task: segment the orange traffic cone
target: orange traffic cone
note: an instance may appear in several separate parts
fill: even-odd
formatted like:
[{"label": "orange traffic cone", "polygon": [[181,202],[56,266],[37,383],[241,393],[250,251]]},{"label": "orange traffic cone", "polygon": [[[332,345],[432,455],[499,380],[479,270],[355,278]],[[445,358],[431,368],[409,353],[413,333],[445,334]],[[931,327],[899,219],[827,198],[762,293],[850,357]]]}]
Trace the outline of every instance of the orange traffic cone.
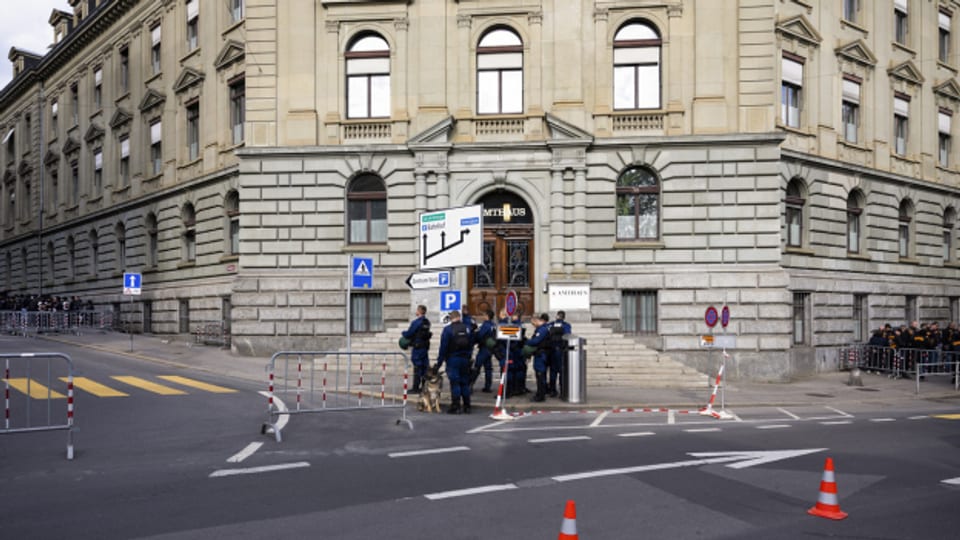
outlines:
[{"label": "orange traffic cone", "polygon": [[816,505],[808,510],[809,514],[830,519],[839,520],[846,518],[849,515],[841,510],[838,502],[837,487],[834,475],[834,468],[832,458],[827,457],[820,487],[819,496]]},{"label": "orange traffic cone", "polygon": [[576,527],[576,515],[575,502],[572,500],[568,500],[564,512],[564,517],[559,535],[557,540],[578,540],[579,538]]}]

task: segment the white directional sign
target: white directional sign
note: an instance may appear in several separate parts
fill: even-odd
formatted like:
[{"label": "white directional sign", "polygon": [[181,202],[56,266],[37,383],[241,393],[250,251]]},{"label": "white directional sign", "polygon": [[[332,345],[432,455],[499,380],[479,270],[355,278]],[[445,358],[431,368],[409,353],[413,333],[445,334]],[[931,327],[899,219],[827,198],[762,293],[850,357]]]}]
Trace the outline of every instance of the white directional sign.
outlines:
[{"label": "white directional sign", "polygon": [[474,205],[465,207],[453,208],[420,214],[419,225],[420,255],[419,260],[421,269],[452,268],[466,266],[482,265],[483,217],[483,205]]},{"label": "white directional sign", "polygon": [[439,272],[429,272],[413,273],[407,278],[406,283],[411,289],[420,289],[448,287],[450,284],[450,271],[441,271]]},{"label": "white directional sign", "polygon": [[142,275],[138,273],[125,273],[123,277],[123,295],[140,295],[142,286]]}]

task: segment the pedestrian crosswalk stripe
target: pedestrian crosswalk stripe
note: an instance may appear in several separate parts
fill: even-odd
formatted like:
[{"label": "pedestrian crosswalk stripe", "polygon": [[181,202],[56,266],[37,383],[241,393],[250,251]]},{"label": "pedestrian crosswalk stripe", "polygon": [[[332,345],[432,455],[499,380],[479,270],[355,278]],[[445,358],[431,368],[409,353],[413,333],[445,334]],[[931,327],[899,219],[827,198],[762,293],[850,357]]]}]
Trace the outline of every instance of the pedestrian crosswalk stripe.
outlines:
[{"label": "pedestrian crosswalk stripe", "polygon": [[[98,397],[127,397],[130,395],[102,384],[85,377],[74,377],[74,386],[79,389],[83,390]],[[62,377],[60,379],[66,382],[68,378]]]},{"label": "pedestrian crosswalk stripe", "polygon": [[167,381],[186,386],[214,393],[231,393],[236,392],[236,390],[199,381],[179,376],[165,375],[157,377]]},{"label": "pedestrian crosswalk stripe", "polygon": [[129,385],[161,395],[182,395],[187,394],[187,392],[163,385],[151,382],[142,378],[131,376],[112,376],[111,378]]},{"label": "pedestrian crosswalk stripe", "polygon": [[941,415],[934,415],[934,418],[944,419],[951,420],[960,420],[960,414],[943,414]]},{"label": "pedestrian crosswalk stripe", "polygon": [[15,389],[24,394],[28,394],[31,399],[64,399],[66,396],[43,385],[33,380],[26,378],[8,378],[10,387]]}]

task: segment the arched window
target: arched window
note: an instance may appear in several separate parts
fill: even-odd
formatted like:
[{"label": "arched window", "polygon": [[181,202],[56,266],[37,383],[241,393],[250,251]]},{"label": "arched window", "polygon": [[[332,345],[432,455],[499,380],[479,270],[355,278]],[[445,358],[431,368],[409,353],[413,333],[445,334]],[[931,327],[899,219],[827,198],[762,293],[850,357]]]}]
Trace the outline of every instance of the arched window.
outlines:
[{"label": "arched window", "polygon": [[349,243],[354,244],[383,243],[387,242],[387,197],[385,185],[382,179],[376,175],[367,173],[359,175],[350,182],[347,195],[348,201],[348,230]]},{"label": "arched window", "polygon": [[364,34],[353,40],[345,53],[346,66],[347,108],[347,118],[362,118],[389,117],[391,113],[390,72],[390,52],[388,43],[381,36],[374,34]]},{"label": "arched window", "polygon": [[952,242],[956,217],[956,211],[952,206],[947,208],[944,212],[943,231],[943,262],[946,263],[954,262],[954,257],[953,253]]},{"label": "arched window", "polygon": [[56,280],[55,253],[54,243],[52,241],[48,241],[46,246],[47,264],[48,268],[47,273],[51,278],[51,279]]},{"label": "arched window", "polygon": [[183,226],[182,243],[182,257],[185,262],[195,262],[196,258],[196,219],[194,207],[190,202],[183,204],[181,212],[181,218]]},{"label": "arched window", "polygon": [[155,214],[151,212],[146,217],[144,223],[145,233],[147,237],[145,259],[145,266],[149,268],[156,267],[158,260],[158,236],[157,219]]},{"label": "arched window", "polygon": [[126,231],[125,225],[122,223],[116,223],[114,230],[114,234],[116,241],[116,262],[118,271],[122,271],[126,269],[127,254]]},{"label": "arched window", "polygon": [[488,32],[480,39],[477,50],[477,114],[498,114],[521,113],[523,109],[523,46],[520,37],[510,29],[499,27]]},{"label": "arched window", "polygon": [[631,167],[621,173],[617,181],[616,193],[617,203],[617,239],[629,241],[642,240],[657,240],[659,236],[660,183],[655,174],[650,170],[644,167]]},{"label": "arched window", "polygon": [[93,276],[97,276],[99,268],[99,240],[97,230],[91,230],[88,239],[90,254],[90,274]]},{"label": "arched window", "polygon": [[858,190],[852,190],[849,195],[847,201],[847,249],[848,253],[855,254],[860,253],[862,237],[861,230],[861,216],[863,211],[864,199],[863,194]]},{"label": "arched window", "polygon": [[643,21],[632,21],[619,28],[614,38],[614,109],[661,109],[661,38],[656,28]]},{"label": "arched window", "polygon": [[224,201],[224,208],[226,224],[225,229],[227,233],[225,251],[226,255],[237,256],[240,254],[239,247],[240,218],[239,203],[239,196],[237,190],[231,190],[226,195]]},{"label": "arched window", "polygon": [[794,178],[788,183],[785,201],[786,205],[786,243],[788,247],[802,247],[803,243],[804,225],[805,186],[801,178]]},{"label": "arched window", "polygon": [[75,240],[73,236],[68,236],[66,242],[67,268],[68,272],[68,276],[71,280],[75,278],[77,274],[76,269],[76,255]]},{"label": "arched window", "polygon": [[900,203],[898,216],[899,222],[898,232],[899,242],[899,257],[906,258],[910,257],[912,248],[911,242],[912,232],[912,227],[913,207],[912,203],[909,199],[905,199]]}]

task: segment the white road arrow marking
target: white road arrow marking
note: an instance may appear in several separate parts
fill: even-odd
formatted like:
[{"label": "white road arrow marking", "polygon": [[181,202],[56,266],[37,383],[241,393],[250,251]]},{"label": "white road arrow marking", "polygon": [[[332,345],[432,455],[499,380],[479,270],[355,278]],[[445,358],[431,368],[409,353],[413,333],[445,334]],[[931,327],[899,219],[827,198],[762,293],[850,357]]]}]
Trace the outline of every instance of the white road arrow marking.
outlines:
[{"label": "white road arrow marking", "polygon": [[611,469],[607,469],[551,477],[556,483],[600,477],[670,469],[721,463],[729,463],[727,467],[741,469],[767,463],[801,456],[826,450],[824,447],[816,449],[781,450],[769,451],[741,451],[723,452],[689,453],[689,455],[702,459]]}]

